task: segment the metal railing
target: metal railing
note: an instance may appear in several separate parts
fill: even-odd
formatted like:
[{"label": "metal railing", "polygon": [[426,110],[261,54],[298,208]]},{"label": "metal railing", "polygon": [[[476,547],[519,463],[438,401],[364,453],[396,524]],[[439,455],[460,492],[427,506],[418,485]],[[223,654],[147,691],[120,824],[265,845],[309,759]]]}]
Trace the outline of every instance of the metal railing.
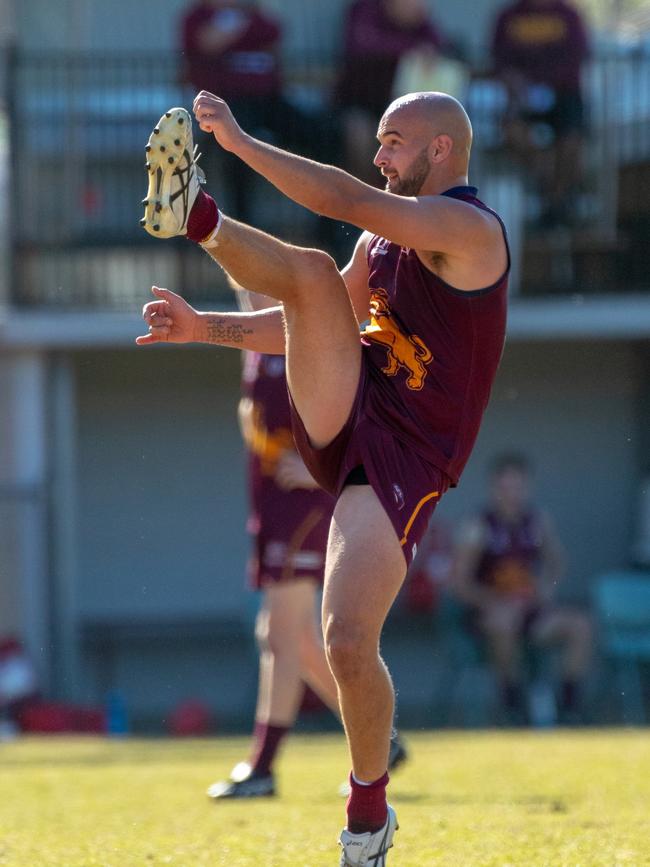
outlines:
[{"label": "metal railing", "polygon": [[[153,123],[170,105],[189,104],[192,94],[180,81],[178,59],[170,55],[16,53],[10,57],[6,79],[10,126],[11,301],[14,305],[124,310],[138,308],[151,282],[185,289],[194,300],[212,300],[226,291],[218,271],[200,251],[182,239],[162,244],[148,237],[138,225],[145,185],[143,149]],[[643,287],[643,270],[636,261],[647,226],[647,205],[621,201],[636,189],[635,172],[644,173],[650,160],[650,55],[641,51],[594,60],[584,81],[591,120],[585,155],[587,184],[580,201],[580,226],[569,230],[538,232],[529,229],[538,203],[526,173],[505,151],[503,138],[504,92],[496,83],[475,76],[468,90],[467,102],[476,130],[474,173],[487,200],[502,212],[510,230],[515,262],[514,284],[520,293],[612,291]],[[260,181],[254,208],[255,224],[298,242],[315,240],[323,224]],[[332,70],[312,56],[299,62],[294,59],[287,78],[315,91],[333,77]],[[338,251],[349,245],[345,237]],[[332,237],[330,247],[342,239]]]}]

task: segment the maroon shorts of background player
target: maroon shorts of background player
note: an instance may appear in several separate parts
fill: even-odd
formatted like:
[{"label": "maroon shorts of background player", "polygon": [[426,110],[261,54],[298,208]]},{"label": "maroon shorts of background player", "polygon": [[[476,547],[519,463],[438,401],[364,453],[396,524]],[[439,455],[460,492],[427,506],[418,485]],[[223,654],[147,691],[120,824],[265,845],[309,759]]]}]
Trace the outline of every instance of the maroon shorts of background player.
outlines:
[{"label": "maroon shorts of background player", "polygon": [[249,565],[250,584],[256,589],[261,589],[270,584],[287,582],[307,577],[322,585],[328,534],[333,503],[323,504],[323,492],[318,491],[311,501],[303,496],[303,492],[282,492],[277,489],[276,497],[268,498],[266,503],[249,517],[248,528],[254,538]]},{"label": "maroon shorts of background player", "polygon": [[389,518],[402,548],[407,565],[411,563],[437,504],[450,485],[450,480],[441,470],[429,463],[390,432],[369,418],[364,411],[368,375],[366,365],[362,363],[360,382],[349,418],[337,437],[326,448],[316,449],[312,447],[303,423],[291,399],[293,431],[297,449],[312,475],[322,488],[337,498],[343,489],[350,472],[362,465],[368,480]]}]

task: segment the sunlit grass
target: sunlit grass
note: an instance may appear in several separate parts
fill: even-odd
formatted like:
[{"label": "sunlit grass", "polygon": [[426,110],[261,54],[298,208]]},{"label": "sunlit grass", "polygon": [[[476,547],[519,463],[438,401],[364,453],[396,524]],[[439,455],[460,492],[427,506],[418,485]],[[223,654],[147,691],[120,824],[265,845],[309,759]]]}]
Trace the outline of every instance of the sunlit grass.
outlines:
[{"label": "sunlit grass", "polygon": [[[247,743],[244,739],[171,740],[29,739],[0,745],[0,865],[15,867],[130,867],[134,865],[308,867],[337,867],[336,837],[343,823],[343,801],[335,794],[347,771],[347,757],[340,736],[291,738],[279,765],[279,798],[213,804],[204,795],[206,785],[227,773],[245,754]],[[413,760],[394,776],[389,792],[401,825],[389,863],[398,867],[609,867],[650,865],[650,736],[644,730],[529,733],[413,733],[407,737]]]}]

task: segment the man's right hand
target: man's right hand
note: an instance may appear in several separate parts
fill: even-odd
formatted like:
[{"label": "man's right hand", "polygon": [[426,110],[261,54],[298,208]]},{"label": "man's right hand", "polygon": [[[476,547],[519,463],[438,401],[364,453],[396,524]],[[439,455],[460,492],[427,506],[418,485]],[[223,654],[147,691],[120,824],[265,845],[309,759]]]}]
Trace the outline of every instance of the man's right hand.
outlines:
[{"label": "man's right hand", "polygon": [[149,333],[136,338],[136,345],[146,345],[163,342],[182,343],[197,341],[200,321],[199,314],[180,296],[166,289],[152,286],[152,292],[157,300],[149,302],[143,306],[143,318],[148,327]]},{"label": "man's right hand", "polygon": [[217,142],[227,151],[236,151],[238,144],[242,142],[246,135],[237,123],[226,102],[219,97],[207,91],[202,90],[196,96],[193,103],[193,111],[196,119],[202,131],[213,134]]}]

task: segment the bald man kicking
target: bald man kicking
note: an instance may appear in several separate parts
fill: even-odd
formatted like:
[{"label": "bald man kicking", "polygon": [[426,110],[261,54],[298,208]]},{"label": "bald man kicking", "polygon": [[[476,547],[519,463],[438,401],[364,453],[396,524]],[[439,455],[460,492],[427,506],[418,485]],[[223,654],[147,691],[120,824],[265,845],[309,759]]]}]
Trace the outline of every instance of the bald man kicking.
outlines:
[{"label": "bald man kicking", "polygon": [[363,230],[350,263],[341,272],[325,252],[293,246],[226,217],[199,187],[188,113],[174,108],[161,119],[147,144],[149,183],[143,227],[158,238],[182,234],[195,241],[240,285],[278,300],[279,307],[254,313],[198,313],[175,293],[153,286],[154,299],[142,311],[149,331],[137,344],[202,342],[285,355],[296,445],[314,479],[337,498],[329,533],[322,618],[327,659],[335,679],[352,763],[346,827],[340,836],[341,867],[384,866],[398,821],[386,798],[388,752],[394,705],[392,682],[378,649],[382,627],[435,507],[447,489],[456,485],[473,447],[502,352],[505,329],[509,256],[503,221],[477,198],[477,189],[467,185],[472,126],[458,101],[441,93],[413,93],[390,104],[379,124],[375,164],[386,179],[385,192],[367,185],[339,169],[310,161],[256,140],[240,128],[223,100],[202,90],[193,103],[199,126],[290,198],[318,214],[357,225]]}]

